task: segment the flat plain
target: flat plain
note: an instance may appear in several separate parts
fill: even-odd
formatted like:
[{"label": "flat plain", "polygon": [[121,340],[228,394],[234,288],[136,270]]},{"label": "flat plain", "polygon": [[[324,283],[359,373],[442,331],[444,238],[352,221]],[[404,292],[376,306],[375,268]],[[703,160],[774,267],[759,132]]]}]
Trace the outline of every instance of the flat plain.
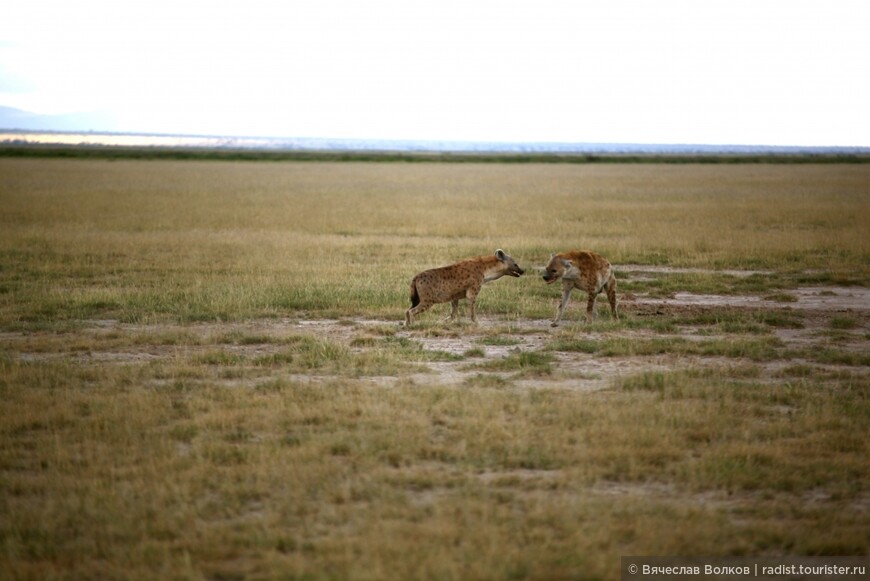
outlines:
[{"label": "flat plain", "polygon": [[[634,164],[277,162],[0,158],[0,553],[7,578],[352,579],[618,579],[621,555],[866,555],[870,549],[870,469],[867,462],[870,388],[870,164]],[[478,300],[479,324],[443,321],[450,305],[430,309],[410,330],[401,326],[414,273],[498,248],[508,251],[528,273],[485,286]],[[594,249],[615,264],[622,317],[614,322],[603,300],[594,323],[585,324],[583,293],[577,293],[560,328],[549,327],[561,289],[545,285],[538,273],[551,253],[576,248]]]}]

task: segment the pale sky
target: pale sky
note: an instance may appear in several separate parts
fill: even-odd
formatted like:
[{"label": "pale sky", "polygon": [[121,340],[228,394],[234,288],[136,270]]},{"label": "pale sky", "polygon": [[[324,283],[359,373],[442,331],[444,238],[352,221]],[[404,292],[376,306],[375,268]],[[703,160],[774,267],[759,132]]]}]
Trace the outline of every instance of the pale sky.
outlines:
[{"label": "pale sky", "polygon": [[234,2],[177,0],[26,0],[6,3],[0,14],[0,105],[40,113],[104,112],[115,117],[118,131],[219,135],[500,141],[870,146],[870,1],[866,0],[598,0],[430,0],[238,0]]}]

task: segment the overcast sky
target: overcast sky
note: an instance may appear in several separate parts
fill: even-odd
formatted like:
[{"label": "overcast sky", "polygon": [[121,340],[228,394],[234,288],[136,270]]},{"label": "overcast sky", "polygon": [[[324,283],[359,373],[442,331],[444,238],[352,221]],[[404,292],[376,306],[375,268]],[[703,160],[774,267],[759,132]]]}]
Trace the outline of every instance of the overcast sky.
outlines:
[{"label": "overcast sky", "polygon": [[195,1],[183,0],[27,0],[6,3],[0,14],[0,105],[41,113],[104,112],[113,115],[118,131],[261,136],[524,141],[870,146],[870,0],[650,0],[644,1],[510,0],[280,0]]}]

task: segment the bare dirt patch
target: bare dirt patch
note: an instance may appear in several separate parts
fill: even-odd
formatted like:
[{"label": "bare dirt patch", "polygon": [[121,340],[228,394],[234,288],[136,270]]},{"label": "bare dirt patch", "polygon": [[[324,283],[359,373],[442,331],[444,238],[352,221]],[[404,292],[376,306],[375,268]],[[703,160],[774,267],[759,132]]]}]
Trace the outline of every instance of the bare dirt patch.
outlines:
[{"label": "bare dirt patch", "polygon": [[662,266],[627,264],[622,264],[615,267],[617,274],[623,275],[628,274],[637,279],[637,273],[653,275],[666,274],[719,274],[740,277],[747,277],[757,275],[769,275],[772,271],[758,270],[716,270],[693,268],[683,268]]},{"label": "bare dirt patch", "polygon": [[715,295],[684,293],[676,293],[670,298],[657,298],[637,296],[634,301],[639,304],[655,304],[665,308],[674,307],[711,307],[780,309],[785,305],[797,310],[827,311],[832,312],[867,311],[870,307],[870,289],[859,287],[848,288],[830,287],[808,287],[789,291],[783,295],[791,298],[786,302],[772,298],[752,296]]}]

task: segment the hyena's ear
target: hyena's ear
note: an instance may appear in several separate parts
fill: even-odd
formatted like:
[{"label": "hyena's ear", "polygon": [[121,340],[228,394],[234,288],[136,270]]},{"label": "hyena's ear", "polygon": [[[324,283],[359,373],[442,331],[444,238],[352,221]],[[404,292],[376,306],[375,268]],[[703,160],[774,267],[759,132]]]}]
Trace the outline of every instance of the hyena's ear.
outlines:
[{"label": "hyena's ear", "polygon": [[564,267],[564,268],[569,269],[573,267],[573,263],[569,260],[565,259],[561,259],[563,260],[561,261]]},{"label": "hyena's ear", "polygon": [[495,255],[499,261],[505,262],[506,256],[505,252],[501,249],[497,249]]}]

